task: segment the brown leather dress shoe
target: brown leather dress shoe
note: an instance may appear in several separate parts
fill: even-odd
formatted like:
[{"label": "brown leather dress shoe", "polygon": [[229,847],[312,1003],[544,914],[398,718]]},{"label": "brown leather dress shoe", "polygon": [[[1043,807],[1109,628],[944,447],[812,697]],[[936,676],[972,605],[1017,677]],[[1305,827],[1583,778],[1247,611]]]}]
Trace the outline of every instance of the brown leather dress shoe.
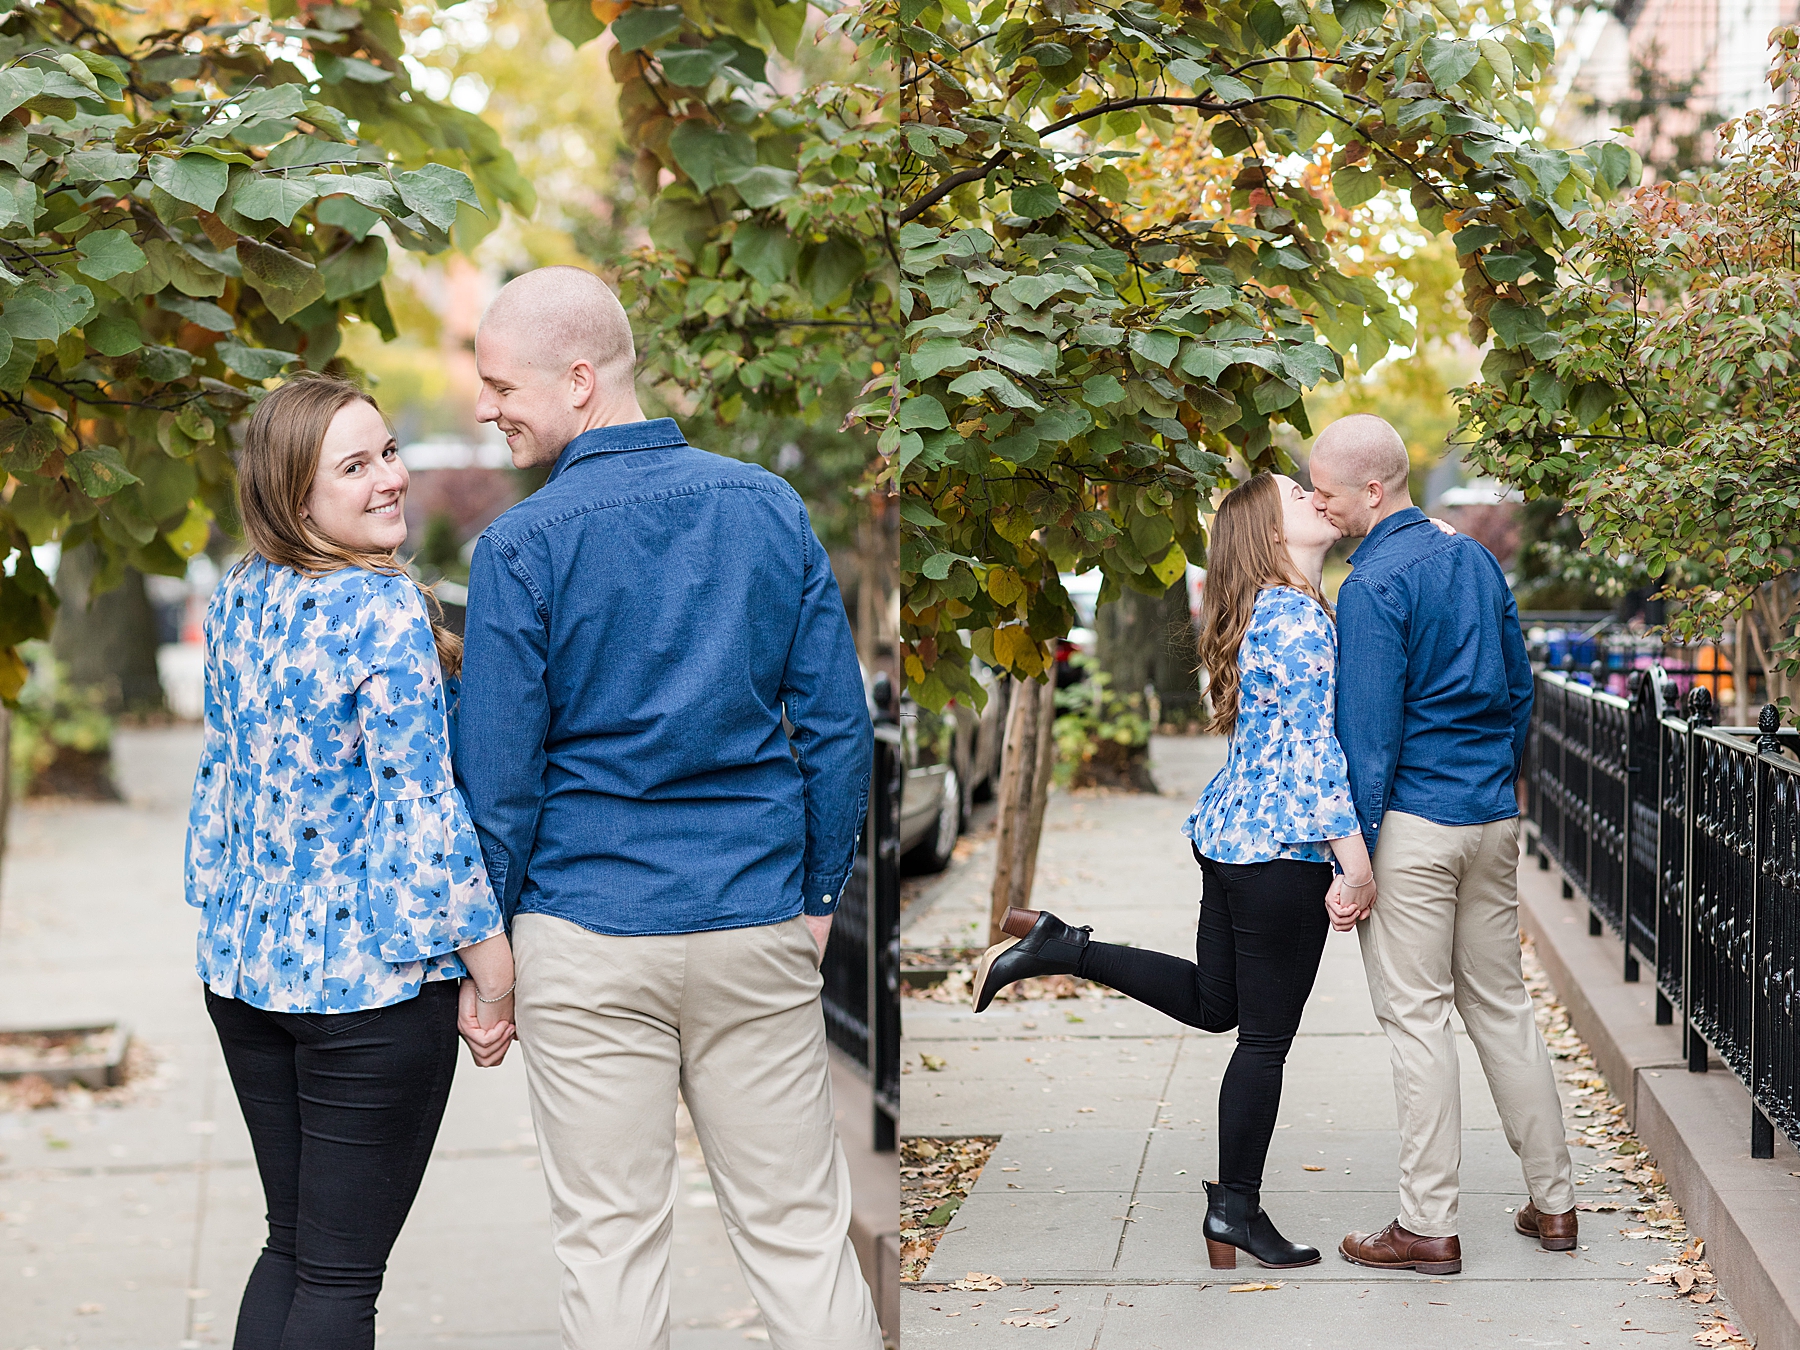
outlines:
[{"label": "brown leather dress shoe", "polygon": [[1413,1269],[1421,1273],[1436,1275],[1460,1273],[1462,1266],[1458,1236],[1427,1237],[1410,1233],[1396,1220],[1380,1232],[1372,1235],[1354,1232],[1344,1238],[1340,1245],[1340,1254],[1353,1263],[1378,1269]]},{"label": "brown leather dress shoe", "polygon": [[1539,1239],[1542,1248],[1549,1251],[1567,1251],[1576,1248],[1578,1235],[1578,1217],[1574,1208],[1562,1214],[1549,1215],[1537,1211],[1533,1202],[1528,1202],[1515,1216],[1516,1232]]}]

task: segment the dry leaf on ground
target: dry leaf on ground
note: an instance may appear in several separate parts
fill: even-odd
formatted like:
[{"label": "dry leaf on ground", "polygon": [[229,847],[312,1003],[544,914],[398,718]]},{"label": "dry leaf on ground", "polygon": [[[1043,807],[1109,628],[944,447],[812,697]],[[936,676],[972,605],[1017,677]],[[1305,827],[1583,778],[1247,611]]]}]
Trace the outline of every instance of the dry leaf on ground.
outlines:
[{"label": "dry leaf on ground", "polygon": [[1284,1286],[1279,1282],[1250,1282],[1231,1286],[1229,1292],[1250,1292],[1272,1290],[1278,1290]]},{"label": "dry leaf on ground", "polygon": [[998,1277],[983,1272],[969,1271],[963,1280],[952,1282],[950,1288],[967,1291],[992,1291],[1004,1289],[1006,1286],[1004,1281]]}]

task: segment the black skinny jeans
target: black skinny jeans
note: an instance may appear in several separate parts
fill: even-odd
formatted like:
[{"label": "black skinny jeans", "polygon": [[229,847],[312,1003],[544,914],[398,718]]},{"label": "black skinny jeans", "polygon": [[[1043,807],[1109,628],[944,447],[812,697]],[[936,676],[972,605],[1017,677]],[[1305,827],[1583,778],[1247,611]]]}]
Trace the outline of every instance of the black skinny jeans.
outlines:
[{"label": "black skinny jeans", "polygon": [[1222,1081],[1219,1101],[1220,1179],[1225,1188],[1254,1197],[1260,1193],[1263,1170],[1279,1107],[1285,1060],[1316,976],[1330,924],[1323,900],[1333,878],[1329,864],[1283,859],[1251,864],[1226,864],[1199,856],[1203,874],[1203,894],[1194,962],[1157,952],[1089,941],[1078,974],[1120,991],[1188,1025],[1211,1032],[1238,1031],[1237,1046]]},{"label": "black skinny jeans", "polygon": [[375,1308],[388,1256],[415,1198],[443,1115],[456,1064],[457,982],[426,983],[416,998],[378,1009],[335,1014],[272,1014],[206,991],[206,1000],[251,1137],[266,1198],[269,1235],[241,1301],[233,1350],[368,1350],[375,1345]]}]

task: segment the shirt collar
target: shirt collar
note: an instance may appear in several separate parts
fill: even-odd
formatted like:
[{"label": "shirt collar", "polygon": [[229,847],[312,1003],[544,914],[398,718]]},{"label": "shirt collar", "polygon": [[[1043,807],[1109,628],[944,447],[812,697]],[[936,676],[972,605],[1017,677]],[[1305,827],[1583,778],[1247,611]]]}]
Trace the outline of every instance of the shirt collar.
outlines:
[{"label": "shirt collar", "polygon": [[670,418],[656,418],[589,430],[576,437],[561,451],[548,481],[554,481],[576,462],[604,454],[685,445],[686,441],[676,422]]},{"label": "shirt collar", "polygon": [[1400,530],[1412,525],[1426,523],[1427,518],[1419,507],[1412,506],[1388,516],[1375,525],[1348,559],[1353,567],[1364,554],[1372,555],[1384,540]]}]

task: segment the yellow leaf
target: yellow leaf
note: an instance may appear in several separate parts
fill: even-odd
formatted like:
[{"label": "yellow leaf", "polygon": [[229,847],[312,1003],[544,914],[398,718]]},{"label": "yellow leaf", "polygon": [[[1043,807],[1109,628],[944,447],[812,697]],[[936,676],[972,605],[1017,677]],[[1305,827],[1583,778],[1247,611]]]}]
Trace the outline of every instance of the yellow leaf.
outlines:
[{"label": "yellow leaf", "polygon": [[628,0],[591,0],[590,8],[595,18],[604,24],[609,24],[628,8]]},{"label": "yellow leaf", "polygon": [[1253,1282],[1230,1286],[1230,1292],[1252,1292],[1270,1290],[1277,1290],[1283,1287],[1280,1282]]},{"label": "yellow leaf", "polygon": [[29,674],[28,668],[14,647],[0,648],[0,698],[10,703],[18,697]]},{"label": "yellow leaf", "polygon": [[913,682],[923,681],[925,677],[925,668],[919,657],[909,654],[904,658],[904,666],[909,680]]},{"label": "yellow leaf", "polygon": [[996,661],[1006,669],[1023,668],[1025,654],[1035,652],[1035,646],[1023,625],[1014,624],[996,627],[993,634],[993,648]]},{"label": "yellow leaf", "polygon": [[992,567],[988,571],[984,581],[984,588],[999,605],[1008,606],[1015,604],[1025,593],[1025,585],[1014,569],[1006,567]]},{"label": "yellow leaf", "polygon": [[1152,574],[1166,586],[1171,586],[1176,580],[1184,575],[1187,564],[1186,554],[1178,543],[1173,543],[1160,561],[1151,565]]},{"label": "yellow leaf", "polygon": [[184,559],[192,558],[206,545],[210,534],[210,517],[203,506],[194,502],[186,516],[178,526],[165,534],[165,539],[178,556]]}]

